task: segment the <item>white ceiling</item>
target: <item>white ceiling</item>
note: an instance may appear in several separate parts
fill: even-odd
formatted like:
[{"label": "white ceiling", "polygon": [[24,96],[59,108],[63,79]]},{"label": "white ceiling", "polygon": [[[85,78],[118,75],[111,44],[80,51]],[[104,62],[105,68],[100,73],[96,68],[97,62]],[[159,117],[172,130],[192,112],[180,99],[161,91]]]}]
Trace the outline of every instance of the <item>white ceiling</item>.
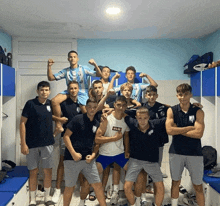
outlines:
[{"label": "white ceiling", "polygon": [[[12,36],[52,38],[100,38],[123,39],[166,38],[199,38],[214,32],[220,28],[220,0],[0,0],[0,29]],[[118,6],[122,11],[121,15],[112,19],[104,13],[108,6]]]}]

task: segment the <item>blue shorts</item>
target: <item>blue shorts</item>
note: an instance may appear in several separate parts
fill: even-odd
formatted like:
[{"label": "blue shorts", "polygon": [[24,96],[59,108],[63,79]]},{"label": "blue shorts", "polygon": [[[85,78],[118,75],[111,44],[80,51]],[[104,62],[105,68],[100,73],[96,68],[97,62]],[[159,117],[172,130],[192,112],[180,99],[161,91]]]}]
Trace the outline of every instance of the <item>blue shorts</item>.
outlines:
[{"label": "blue shorts", "polygon": [[99,162],[102,166],[104,171],[111,163],[117,163],[122,169],[128,161],[128,160],[130,160],[125,158],[125,154],[123,153],[115,156],[109,156],[99,155],[99,156],[96,161],[97,162]]},{"label": "blue shorts", "polygon": [[[78,103],[82,105],[86,105],[86,101],[87,101],[89,97],[88,98],[88,94],[85,90],[85,92],[79,90],[78,95],[77,99],[78,97]],[[68,90],[64,90],[65,91],[61,92],[59,93],[62,94],[68,95],[69,94]]]}]

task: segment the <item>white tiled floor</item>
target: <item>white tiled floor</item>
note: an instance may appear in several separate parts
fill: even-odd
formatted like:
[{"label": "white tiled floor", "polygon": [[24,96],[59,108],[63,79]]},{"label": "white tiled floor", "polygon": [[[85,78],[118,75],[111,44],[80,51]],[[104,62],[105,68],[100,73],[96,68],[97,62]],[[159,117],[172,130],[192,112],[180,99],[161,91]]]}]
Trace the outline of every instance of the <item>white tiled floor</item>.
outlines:
[{"label": "white tiled floor", "polygon": [[[165,192],[165,194],[163,204],[167,204],[170,203],[170,195],[171,181],[169,167],[169,161],[168,154],[169,142],[164,148],[164,153],[162,165],[162,172],[167,174],[168,176],[168,178],[164,178]],[[73,195],[72,200],[70,205],[73,206],[77,206],[79,202],[79,187],[77,187]],[[99,205],[97,200],[93,201],[86,200],[85,205],[90,206],[92,206]],[[37,202],[39,206],[44,206],[43,197],[37,197]],[[63,206],[63,197],[62,195],[58,203],[54,205],[59,206]],[[154,198],[155,197],[151,194],[148,194],[148,199],[153,202]],[[182,200],[183,196],[184,195],[180,194],[179,203],[181,205],[183,205]],[[120,198],[119,202],[124,203],[126,203],[126,199],[124,198]],[[120,196],[124,197],[123,191],[121,191],[120,194]],[[110,204],[110,200],[107,199],[107,205],[109,206]],[[55,184],[55,181],[53,181],[52,185],[54,188]],[[63,189],[65,188],[62,188],[62,192],[63,194]],[[53,192],[53,190],[51,193],[52,196]],[[185,188],[185,185],[184,186]]]}]

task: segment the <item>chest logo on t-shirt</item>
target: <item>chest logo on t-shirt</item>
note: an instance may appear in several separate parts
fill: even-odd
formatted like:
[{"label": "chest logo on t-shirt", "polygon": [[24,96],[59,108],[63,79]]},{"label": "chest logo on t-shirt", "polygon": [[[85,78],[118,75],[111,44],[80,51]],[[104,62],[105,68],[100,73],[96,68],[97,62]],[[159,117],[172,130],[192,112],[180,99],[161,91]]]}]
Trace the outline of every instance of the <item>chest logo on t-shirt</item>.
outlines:
[{"label": "chest logo on t-shirt", "polygon": [[120,127],[113,126],[112,129],[114,131],[122,131],[122,128]]},{"label": "chest logo on t-shirt", "polygon": [[149,131],[148,134],[149,136],[153,134],[154,130],[153,129]]},{"label": "chest logo on t-shirt", "polygon": [[195,119],[194,115],[190,115],[192,116],[189,116],[189,122],[193,123]]},{"label": "chest logo on t-shirt", "polygon": [[80,107],[76,107],[78,108],[76,109],[78,113],[81,111]]},{"label": "chest logo on t-shirt", "polygon": [[163,111],[161,111],[160,114],[161,116],[165,116],[165,112]]},{"label": "chest logo on t-shirt", "polygon": [[97,128],[96,126],[93,126],[92,130],[94,134],[96,132]]},{"label": "chest logo on t-shirt", "polygon": [[51,112],[51,108],[48,104],[46,107],[48,112]]}]

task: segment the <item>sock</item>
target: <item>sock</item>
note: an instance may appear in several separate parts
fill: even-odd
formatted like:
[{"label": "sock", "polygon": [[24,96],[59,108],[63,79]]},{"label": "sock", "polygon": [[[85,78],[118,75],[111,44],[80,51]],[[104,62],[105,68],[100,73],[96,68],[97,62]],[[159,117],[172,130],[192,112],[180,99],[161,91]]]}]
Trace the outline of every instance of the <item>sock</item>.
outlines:
[{"label": "sock", "polygon": [[142,202],[147,201],[147,194],[146,193],[142,193],[141,196],[141,200]]},{"label": "sock", "polygon": [[118,192],[119,192],[119,185],[113,185],[113,191]]},{"label": "sock", "polygon": [[36,204],[36,191],[30,191],[30,195],[31,201],[30,199],[31,202],[29,203],[34,204]]},{"label": "sock", "polygon": [[178,206],[178,197],[177,199],[173,199],[172,197],[171,201],[171,205],[174,206]]},{"label": "sock", "polygon": [[135,196],[136,199],[135,204],[137,206],[141,206],[141,201],[140,203],[141,197],[137,197]]},{"label": "sock", "polygon": [[48,198],[50,193],[50,187],[48,188],[44,188],[45,192],[45,198]]},{"label": "sock", "polygon": [[84,206],[85,200],[80,199],[80,201],[78,205],[79,206]]}]

